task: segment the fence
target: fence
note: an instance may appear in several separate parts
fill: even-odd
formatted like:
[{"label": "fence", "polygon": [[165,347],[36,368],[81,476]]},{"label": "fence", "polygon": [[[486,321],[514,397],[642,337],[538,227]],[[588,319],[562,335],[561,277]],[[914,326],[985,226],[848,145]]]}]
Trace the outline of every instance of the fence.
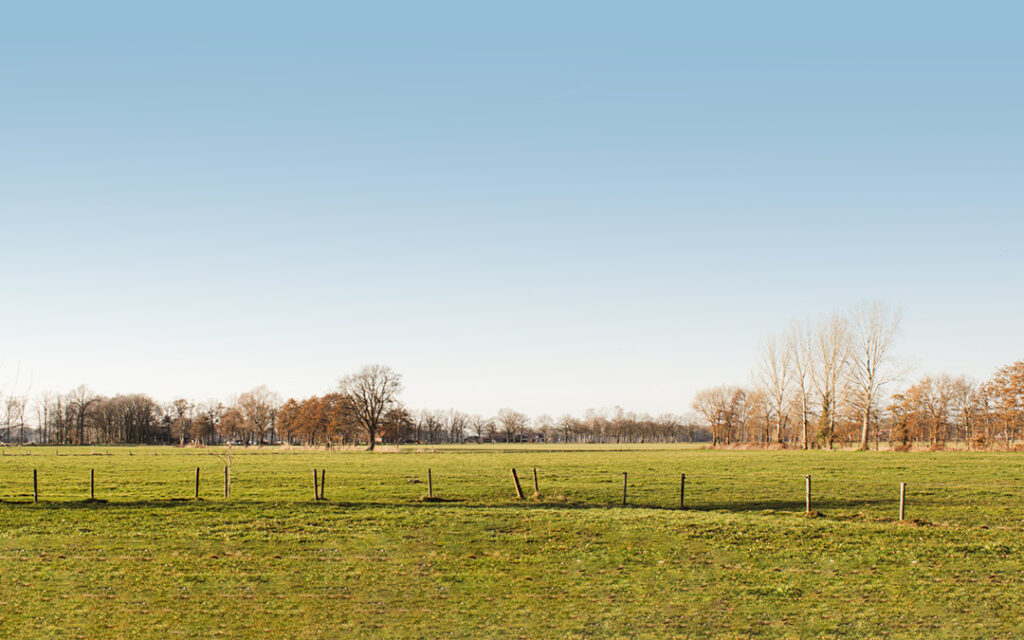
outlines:
[{"label": "fence", "polygon": [[[326,468],[313,469],[313,502],[326,501]],[[897,487],[895,502],[898,521],[904,521],[906,514],[907,482],[900,482]],[[816,513],[813,507],[812,474],[805,475],[804,505],[806,514]],[[512,492],[514,498],[521,501],[527,499],[521,485],[517,468],[511,468]],[[82,499],[89,502],[105,502],[106,500],[96,498],[96,473],[94,468],[89,468],[88,497]],[[33,469],[31,478],[32,504],[41,502],[40,483],[40,475],[38,469]],[[678,490],[678,510],[687,510],[686,497],[687,476],[682,472]],[[621,473],[621,506],[625,507],[629,506],[629,476],[627,470]],[[228,500],[231,494],[232,473],[229,465],[225,465],[223,479],[223,499]],[[203,499],[201,492],[201,468],[196,466],[194,474],[194,487],[191,498],[197,501]],[[432,501],[437,499],[434,494],[433,469],[427,468],[426,473],[427,493],[422,499]],[[538,500],[543,499],[540,487],[540,477],[537,467],[532,467],[534,492],[531,499]],[[179,496],[168,496],[168,499],[183,499]],[[133,479],[129,478],[125,482],[131,483]],[[296,487],[304,492],[306,488]]]}]

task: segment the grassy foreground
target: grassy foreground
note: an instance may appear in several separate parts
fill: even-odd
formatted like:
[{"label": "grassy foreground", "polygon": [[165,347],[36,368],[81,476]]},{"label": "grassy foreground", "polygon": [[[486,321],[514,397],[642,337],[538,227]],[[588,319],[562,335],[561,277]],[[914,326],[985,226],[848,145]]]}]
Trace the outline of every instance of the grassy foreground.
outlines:
[{"label": "grassy foreground", "polygon": [[[235,449],[232,458],[232,496],[223,499],[223,449],[129,448],[13,448],[0,458],[0,638],[306,638],[388,637],[405,638],[928,637],[1024,637],[1024,455],[1000,453],[866,453],[713,451],[667,446],[582,448],[498,447],[406,448],[394,453]],[[531,468],[538,468],[541,497],[517,502],[509,474],[516,466],[527,495],[533,493]],[[327,469],[326,501],[313,502],[313,468]],[[907,522],[896,523],[898,484],[908,482]],[[815,516],[804,516],[804,475],[812,474]],[[686,511],[678,510],[680,473],[686,472]],[[196,466],[201,469],[201,501],[191,500]],[[96,502],[88,502],[89,469],[96,469]],[[32,469],[39,472],[40,503],[32,504]],[[437,502],[423,501],[429,467]],[[628,507],[621,507],[622,471],[628,472]]]}]

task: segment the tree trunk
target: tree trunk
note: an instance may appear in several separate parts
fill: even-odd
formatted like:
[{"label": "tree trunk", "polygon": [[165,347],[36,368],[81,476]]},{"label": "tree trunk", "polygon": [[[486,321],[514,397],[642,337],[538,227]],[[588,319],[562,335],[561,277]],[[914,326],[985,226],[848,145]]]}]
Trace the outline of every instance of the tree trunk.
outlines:
[{"label": "tree trunk", "polygon": [[869,426],[870,402],[862,413],[862,429],[859,450],[866,451],[869,449]]},{"label": "tree trunk", "polygon": [[806,393],[801,392],[801,399],[802,421],[802,449],[807,450],[809,445],[808,440],[808,423],[807,416]]}]

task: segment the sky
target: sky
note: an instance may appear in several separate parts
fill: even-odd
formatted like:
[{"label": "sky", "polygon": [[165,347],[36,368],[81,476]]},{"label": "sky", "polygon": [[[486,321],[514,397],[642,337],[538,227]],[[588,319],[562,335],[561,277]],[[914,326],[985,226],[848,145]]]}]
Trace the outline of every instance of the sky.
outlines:
[{"label": "sky", "polygon": [[323,393],[364,364],[383,363],[403,373],[407,405],[492,414],[502,407],[552,415],[618,405],[635,411],[684,413],[700,387],[748,382],[763,340],[795,318],[819,317],[863,300],[881,300],[904,311],[896,353],[915,364],[914,375],[944,371],[985,379],[996,368],[1024,357],[1022,276],[1024,233],[1024,11],[1018,3],[872,2],[849,3],[347,2],[40,2],[5,5],[0,20],[0,381],[6,389],[66,391],[82,383],[102,394],[145,392],[160,400],[223,398],[264,383],[287,398]]}]

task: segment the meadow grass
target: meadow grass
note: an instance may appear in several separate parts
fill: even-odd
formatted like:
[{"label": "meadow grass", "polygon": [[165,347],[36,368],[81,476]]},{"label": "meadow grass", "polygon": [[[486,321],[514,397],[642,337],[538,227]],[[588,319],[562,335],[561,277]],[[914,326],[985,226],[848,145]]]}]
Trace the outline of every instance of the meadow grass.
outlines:
[{"label": "meadow grass", "polygon": [[[715,451],[668,445],[578,447],[490,446],[404,447],[396,452],[346,452],[272,448],[232,450],[232,498],[223,499],[224,448],[118,447],[11,447],[0,460],[0,638],[361,637],[429,638],[902,637],[1018,637],[1024,635],[1024,455],[1005,453],[866,453],[810,451]],[[516,466],[527,497],[533,493],[531,468],[538,468],[541,496],[516,501],[510,475]],[[327,469],[326,501],[313,502],[313,469]],[[899,482],[908,483],[907,522],[896,522]],[[814,515],[804,515],[804,477],[812,474]],[[686,510],[678,509],[680,473],[686,473]],[[96,470],[96,501],[88,501],[89,469]],[[32,503],[32,469],[38,470],[40,503]],[[425,501],[427,468],[432,472],[435,501]],[[201,500],[192,500],[196,466],[201,469]],[[628,507],[620,506],[623,471],[628,472]]]}]

